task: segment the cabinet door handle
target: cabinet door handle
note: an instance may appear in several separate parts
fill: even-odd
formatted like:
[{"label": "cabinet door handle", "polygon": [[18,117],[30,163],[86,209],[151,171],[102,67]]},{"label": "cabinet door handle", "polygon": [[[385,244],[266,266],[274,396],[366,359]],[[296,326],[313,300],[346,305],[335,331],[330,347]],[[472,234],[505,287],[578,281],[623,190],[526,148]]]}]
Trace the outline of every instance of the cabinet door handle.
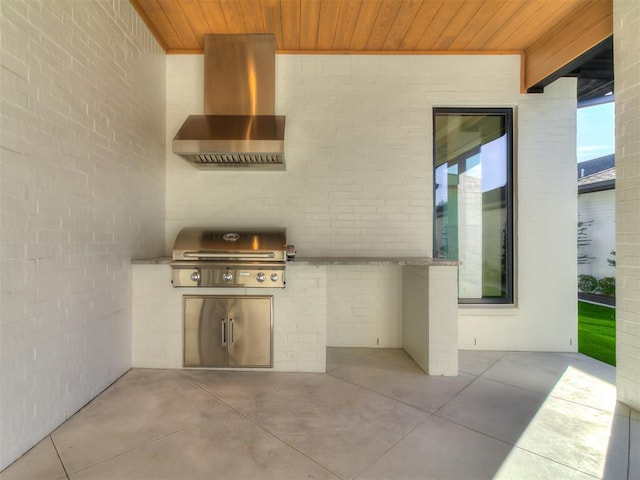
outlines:
[{"label": "cabinet door handle", "polygon": [[233,319],[230,319],[229,322],[229,340],[230,344],[233,344],[234,342],[234,323]]},{"label": "cabinet door handle", "polygon": [[226,336],[226,323],[225,319],[222,319],[221,322],[221,336],[222,336],[221,340],[221,344],[222,346],[226,346],[227,345]]}]

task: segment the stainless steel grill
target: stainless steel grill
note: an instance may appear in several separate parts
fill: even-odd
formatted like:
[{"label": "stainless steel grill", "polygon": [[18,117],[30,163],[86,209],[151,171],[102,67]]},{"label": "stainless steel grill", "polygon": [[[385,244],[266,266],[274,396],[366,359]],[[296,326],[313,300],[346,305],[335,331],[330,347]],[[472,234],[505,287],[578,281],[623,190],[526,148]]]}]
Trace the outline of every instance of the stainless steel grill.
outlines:
[{"label": "stainless steel grill", "polygon": [[177,236],[173,251],[172,272],[172,282],[174,287],[235,287],[284,288],[286,284],[285,271],[287,257],[286,230],[282,228],[257,230],[212,230],[200,228],[184,228]]}]

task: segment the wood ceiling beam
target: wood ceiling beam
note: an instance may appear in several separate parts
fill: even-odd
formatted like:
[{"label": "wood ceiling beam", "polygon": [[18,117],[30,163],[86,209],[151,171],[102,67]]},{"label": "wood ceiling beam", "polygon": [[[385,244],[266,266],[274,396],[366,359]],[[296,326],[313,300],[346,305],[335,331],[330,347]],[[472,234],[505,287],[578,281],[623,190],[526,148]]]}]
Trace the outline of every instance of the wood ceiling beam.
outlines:
[{"label": "wood ceiling beam", "polygon": [[613,34],[613,5],[612,0],[591,0],[580,4],[580,9],[551,31],[537,40],[524,51],[521,88],[523,94],[530,90],[545,87],[545,79],[553,78],[554,74]]}]

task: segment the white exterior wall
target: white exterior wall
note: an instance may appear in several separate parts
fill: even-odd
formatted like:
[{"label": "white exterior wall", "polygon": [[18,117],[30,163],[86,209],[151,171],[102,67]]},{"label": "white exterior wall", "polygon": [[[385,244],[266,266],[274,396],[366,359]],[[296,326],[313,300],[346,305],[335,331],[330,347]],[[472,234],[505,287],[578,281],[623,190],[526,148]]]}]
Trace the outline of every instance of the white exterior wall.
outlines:
[{"label": "white exterior wall", "polygon": [[402,317],[403,311],[402,296],[403,280],[402,267],[385,265],[345,265],[345,266],[327,266],[327,317],[329,321],[327,327],[327,346],[403,348],[403,328]]},{"label": "white exterior wall", "polygon": [[295,372],[326,372],[327,271],[325,266],[317,266],[294,264],[287,268],[287,289],[267,288],[258,289],[236,288],[175,288],[170,284],[171,268],[166,264],[134,264],[133,269],[133,367],[148,368],[183,368],[183,324],[182,295],[273,295],[273,370]]},{"label": "white exterior wall", "polygon": [[575,179],[576,148],[575,143],[576,113],[576,80],[563,78],[546,87],[543,95],[528,95],[519,97],[516,124],[517,140],[516,177],[516,306],[498,308],[461,306],[459,310],[460,334],[460,348],[471,349],[577,351],[576,235],[577,213],[577,187]]},{"label": "white exterior wall", "polygon": [[0,140],[1,233],[0,372],[0,470],[17,458],[131,367],[130,258],[159,254],[163,249],[164,189],[164,54],[129,3],[115,0],[95,1],[28,1],[0,1],[2,134]]},{"label": "white exterior wall", "polygon": [[589,244],[579,248],[578,252],[593,258],[587,263],[578,265],[578,274],[589,274],[599,278],[615,276],[615,268],[607,263],[607,259],[617,260],[610,252],[615,250],[616,239],[615,234],[616,223],[615,214],[615,189],[579,194],[578,201],[579,220],[585,222],[592,222],[586,229],[587,238],[591,240]]},{"label": "white exterior wall", "polygon": [[636,410],[640,410],[640,35],[640,4],[632,0],[614,0],[614,56],[616,108],[616,222],[617,290],[616,295],[617,345],[617,391],[619,400],[631,406]]},{"label": "white exterior wall", "polygon": [[[277,55],[277,113],[287,115],[286,172],[201,172],[171,152],[170,142],[187,115],[202,113],[203,58],[200,54],[167,57],[167,179],[165,251],[169,252],[179,229],[189,225],[280,225],[288,228],[288,239],[302,256],[336,255],[387,256],[432,255],[432,107],[437,106],[516,106],[518,238],[518,295],[516,307],[460,309],[460,348],[553,350],[573,351],[577,350],[576,261],[577,188],[575,178],[576,79],[560,79],[539,95],[520,95],[520,56],[368,56]],[[359,345],[376,346],[375,326],[364,331],[358,324],[349,332],[335,313],[328,318],[328,344],[337,344],[336,337],[358,339]],[[376,310],[389,309],[388,300],[381,299]]]}]

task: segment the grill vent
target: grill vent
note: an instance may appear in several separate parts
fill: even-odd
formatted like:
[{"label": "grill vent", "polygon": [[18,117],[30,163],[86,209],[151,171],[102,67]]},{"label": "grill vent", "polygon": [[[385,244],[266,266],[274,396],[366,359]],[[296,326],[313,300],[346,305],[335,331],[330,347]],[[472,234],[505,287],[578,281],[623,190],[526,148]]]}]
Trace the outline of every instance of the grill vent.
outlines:
[{"label": "grill vent", "polygon": [[285,171],[284,154],[270,153],[269,154],[259,153],[202,153],[198,154],[183,155],[185,159],[192,163],[195,167],[201,170],[210,170],[219,168],[230,169],[245,169],[250,167],[254,170],[275,171]]},{"label": "grill vent", "polygon": [[201,154],[197,156],[197,163],[204,164],[216,164],[222,166],[237,166],[263,164],[274,164],[276,165],[284,163],[284,156],[280,154]]}]

